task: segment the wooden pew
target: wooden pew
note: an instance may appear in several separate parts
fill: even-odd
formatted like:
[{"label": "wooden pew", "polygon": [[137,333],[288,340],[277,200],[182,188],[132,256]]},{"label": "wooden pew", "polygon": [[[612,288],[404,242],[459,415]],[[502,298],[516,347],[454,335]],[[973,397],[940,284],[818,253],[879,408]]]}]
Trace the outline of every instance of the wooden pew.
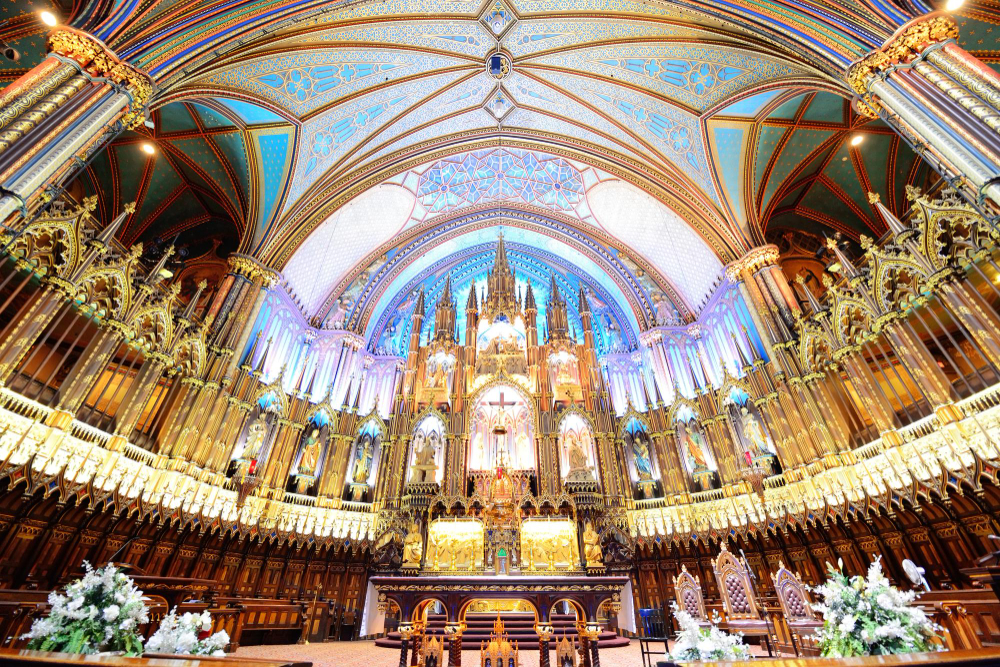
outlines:
[{"label": "wooden pew", "polygon": [[923,593],[917,602],[931,618],[947,630],[946,645],[952,649],[976,649],[986,647],[1000,647],[1000,601],[991,589],[961,589],[934,591]]},{"label": "wooden pew", "polygon": [[233,630],[229,632],[232,651],[242,645],[281,644],[297,643],[302,637],[306,627],[309,605],[305,602],[295,602],[249,598],[219,598],[218,602],[238,611]]}]

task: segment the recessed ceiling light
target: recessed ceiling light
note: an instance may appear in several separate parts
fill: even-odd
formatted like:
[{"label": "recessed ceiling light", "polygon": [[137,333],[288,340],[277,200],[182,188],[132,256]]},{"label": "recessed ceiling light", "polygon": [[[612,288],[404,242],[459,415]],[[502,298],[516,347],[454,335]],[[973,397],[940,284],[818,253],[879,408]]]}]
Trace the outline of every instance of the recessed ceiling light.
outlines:
[{"label": "recessed ceiling light", "polygon": [[142,149],[146,154],[151,155],[155,154],[156,150],[154,146],[149,142],[144,142],[140,145]]},{"label": "recessed ceiling light", "polygon": [[40,12],[40,18],[43,23],[49,27],[53,27],[57,25],[58,21],[55,15],[50,11],[45,11]]},{"label": "recessed ceiling light", "polygon": [[851,146],[859,146],[863,141],[865,137],[861,134],[856,134],[851,138],[850,142]]},{"label": "recessed ceiling light", "polygon": [[964,0],[947,0],[945,6],[945,10],[951,12],[955,11],[961,8],[964,4]]}]

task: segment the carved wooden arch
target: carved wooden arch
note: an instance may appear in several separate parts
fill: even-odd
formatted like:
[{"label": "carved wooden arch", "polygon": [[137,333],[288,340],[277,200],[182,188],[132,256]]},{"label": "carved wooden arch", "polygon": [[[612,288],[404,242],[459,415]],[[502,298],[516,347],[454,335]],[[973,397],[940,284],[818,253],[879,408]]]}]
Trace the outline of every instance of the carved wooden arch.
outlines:
[{"label": "carved wooden arch", "polygon": [[878,318],[878,313],[874,312],[868,304],[856,297],[831,288],[831,292],[834,296],[834,303],[831,309],[832,323],[835,335],[839,338],[838,347],[856,344],[865,332],[871,331],[874,323]]},{"label": "carved wooden arch", "polygon": [[628,424],[634,419],[638,421],[646,432],[646,434],[651,436],[652,430],[647,418],[643,414],[639,412],[629,403],[627,410],[618,420],[619,423],[616,435],[616,442],[623,440]]},{"label": "carved wooden arch", "polygon": [[173,362],[182,374],[190,376],[200,376],[204,365],[205,353],[204,330],[200,330],[196,333],[187,335],[179,343],[173,357]]},{"label": "carved wooden arch", "polygon": [[174,324],[169,304],[152,304],[141,308],[128,324],[132,328],[137,345],[145,338],[149,345],[148,349],[162,351],[173,336],[174,330]]},{"label": "carved wooden arch", "polygon": [[[886,312],[891,312],[899,308],[900,304],[920,297],[921,289],[929,277],[925,270],[915,262],[910,260],[886,255],[881,252],[870,251],[868,255],[873,268],[871,282],[872,295],[877,304]],[[906,299],[899,298],[901,293],[906,293]],[[904,274],[910,277],[903,278]]]},{"label": "carved wooden arch", "polygon": [[252,397],[251,404],[258,407],[261,398],[272,394],[275,398],[276,409],[263,411],[269,411],[276,414],[280,417],[286,417],[289,413],[289,406],[288,399],[281,385],[282,376],[280,375],[270,383],[259,387]]},{"label": "carved wooden arch", "polygon": [[686,407],[691,411],[694,416],[694,420],[700,425],[701,417],[701,412],[699,406],[693,401],[678,394],[676,397],[667,414],[667,422],[671,424],[675,424],[679,421],[678,414],[682,407]]},{"label": "carved wooden arch", "polygon": [[30,222],[17,238],[12,239],[6,234],[0,235],[0,239],[8,242],[12,245],[8,254],[34,264],[32,269],[37,275],[54,276],[66,278],[79,264],[83,244],[82,221],[89,210],[85,201],[83,206],[69,213],[57,214],[50,213],[41,219]]},{"label": "carved wooden arch", "polygon": [[596,437],[597,429],[593,418],[577,404],[574,403],[565,407],[556,414],[555,421],[557,430],[557,434],[560,432],[564,419],[569,416],[574,414],[580,416],[587,424],[591,431],[592,436]]},{"label": "carved wooden arch", "polygon": [[721,550],[717,558],[713,560],[713,567],[718,583],[721,596],[729,618],[741,620],[760,618],[759,610],[753,591],[748,571],[740,561],[727,549],[725,540],[720,540]]},{"label": "carved wooden arch", "polygon": [[432,416],[439,419],[445,429],[445,436],[447,436],[449,422],[445,414],[439,409],[431,405],[427,405],[411,419],[410,426],[407,435],[412,438],[418,427],[425,418]]},{"label": "carved wooden arch", "polygon": [[112,265],[94,268],[85,272],[80,282],[76,297],[82,312],[92,312],[101,319],[121,318],[132,302],[133,292],[131,278],[130,261],[124,267]]},{"label": "carved wooden arch", "polygon": [[328,422],[328,427],[331,431],[335,432],[339,421],[338,414],[329,404],[324,401],[313,406],[306,414],[304,418],[306,424],[311,423],[316,416],[322,413],[326,415]]}]

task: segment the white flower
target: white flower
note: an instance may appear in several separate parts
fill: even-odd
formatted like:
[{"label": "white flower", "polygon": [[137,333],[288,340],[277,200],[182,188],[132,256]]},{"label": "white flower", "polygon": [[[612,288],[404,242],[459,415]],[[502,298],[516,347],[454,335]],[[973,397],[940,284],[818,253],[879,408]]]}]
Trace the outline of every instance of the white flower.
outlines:
[{"label": "white flower", "polygon": [[843,618],[839,625],[840,630],[845,633],[851,633],[855,628],[857,619],[853,616],[849,615]]},{"label": "white flower", "polygon": [[117,604],[113,604],[104,609],[103,614],[104,620],[110,622],[115,621],[119,617],[120,613],[120,608]]}]

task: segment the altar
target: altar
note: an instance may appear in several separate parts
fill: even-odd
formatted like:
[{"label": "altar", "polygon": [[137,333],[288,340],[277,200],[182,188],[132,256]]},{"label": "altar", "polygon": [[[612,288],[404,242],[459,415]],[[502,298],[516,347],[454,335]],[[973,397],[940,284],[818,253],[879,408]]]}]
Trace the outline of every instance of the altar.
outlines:
[{"label": "altar", "polygon": [[376,593],[379,612],[385,613],[391,603],[398,607],[401,622],[421,622],[426,606],[432,602],[441,602],[449,624],[461,624],[474,602],[485,600],[523,600],[535,615],[536,625],[548,625],[556,603],[569,602],[578,614],[578,622],[582,624],[598,624],[598,610],[606,603],[615,614],[621,611],[623,598],[630,579],[626,576],[569,576],[532,574],[528,575],[512,575],[500,578],[492,575],[468,576],[376,576],[369,579]]}]

